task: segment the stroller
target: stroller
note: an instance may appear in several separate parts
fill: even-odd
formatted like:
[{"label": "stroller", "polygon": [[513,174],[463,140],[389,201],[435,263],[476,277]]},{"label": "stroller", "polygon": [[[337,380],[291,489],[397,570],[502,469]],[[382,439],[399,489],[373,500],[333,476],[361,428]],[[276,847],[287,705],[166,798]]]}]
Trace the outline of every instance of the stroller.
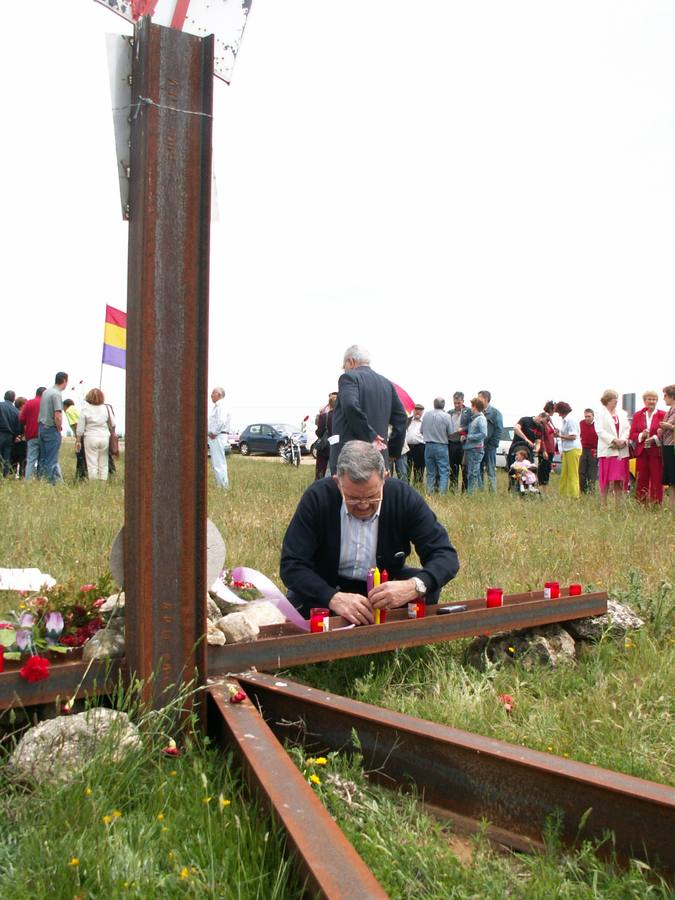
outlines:
[{"label": "stroller", "polygon": [[530,460],[524,448],[521,452],[517,454],[514,460],[509,467],[509,474],[512,488],[521,496],[541,495],[538,483],[537,472],[537,463]]}]

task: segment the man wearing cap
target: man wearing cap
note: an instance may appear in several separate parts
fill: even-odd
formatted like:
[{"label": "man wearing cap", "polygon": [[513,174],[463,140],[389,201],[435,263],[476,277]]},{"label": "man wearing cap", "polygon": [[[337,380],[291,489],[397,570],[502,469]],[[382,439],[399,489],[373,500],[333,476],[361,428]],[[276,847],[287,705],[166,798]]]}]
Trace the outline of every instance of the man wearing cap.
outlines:
[{"label": "man wearing cap", "polygon": [[[305,617],[309,617],[311,607],[328,607],[334,615],[340,615],[353,624],[373,624],[374,610],[400,607],[423,597],[430,603],[437,602],[442,587],[455,576],[459,568],[458,558],[447,533],[421,495],[405,481],[388,477],[382,455],[370,442],[350,441],[344,447],[338,457],[336,475],[316,481],[305,491],[284,537],[280,565],[281,576],[288,589],[288,598]],[[367,572],[374,567],[387,571],[390,579],[367,592]],[[405,563],[413,544],[421,567],[408,567]]]},{"label": "man wearing cap", "polygon": [[408,456],[410,480],[418,483],[422,483],[424,478],[425,464],[425,442],[421,431],[422,417],[424,413],[424,406],[420,403],[416,403],[414,408],[412,417],[409,421],[406,436],[406,442],[408,446]]}]

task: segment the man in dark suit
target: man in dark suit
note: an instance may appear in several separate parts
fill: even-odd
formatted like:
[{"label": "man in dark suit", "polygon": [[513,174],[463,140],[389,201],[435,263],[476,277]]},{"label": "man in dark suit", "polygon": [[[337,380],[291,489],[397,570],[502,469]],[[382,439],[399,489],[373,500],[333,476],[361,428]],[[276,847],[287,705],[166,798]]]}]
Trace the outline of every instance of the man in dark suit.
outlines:
[{"label": "man in dark suit", "polygon": [[343,362],[344,373],[338,381],[338,396],[333,417],[333,439],[331,445],[330,466],[333,473],[340,449],[349,441],[358,440],[369,442],[383,453],[385,464],[399,458],[404,444],[407,424],[407,415],[394,386],[390,381],[370,368],[370,354],[366,349],[357,345],[352,345],[345,352]]},{"label": "man in dark suit", "polygon": [[[315,482],[305,491],[284,537],[280,567],[281,576],[289,591],[288,598],[307,618],[311,607],[323,606],[355,624],[373,624],[375,610],[399,607],[424,596],[428,602],[436,602],[443,586],[455,576],[459,568],[457,554],[445,530],[420,494],[402,480],[388,478],[382,455],[370,442],[354,441],[347,443],[338,456],[336,475]],[[375,567],[387,571],[390,580],[367,593],[366,584],[368,570]],[[405,561],[411,550],[411,542],[420,558],[421,568],[406,567]]]}]

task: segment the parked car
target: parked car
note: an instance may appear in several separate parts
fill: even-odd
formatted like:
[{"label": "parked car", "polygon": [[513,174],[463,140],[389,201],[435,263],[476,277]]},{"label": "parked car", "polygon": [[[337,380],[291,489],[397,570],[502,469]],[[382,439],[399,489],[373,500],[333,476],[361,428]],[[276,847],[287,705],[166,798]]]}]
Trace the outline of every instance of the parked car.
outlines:
[{"label": "parked car", "polygon": [[259,453],[271,455],[278,455],[282,450],[287,438],[292,437],[299,443],[303,454],[307,452],[307,435],[289,424],[271,423],[257,423],[248,426],[240,432],[238,445],[241,455],[245,456],[255,453]]},{"label": "parked car", "polygon": [[496,466],[499,468],[505,468],[508,451],[513,440],[514,432],[513,426],[505,426],[502,430],[496,454]]}]

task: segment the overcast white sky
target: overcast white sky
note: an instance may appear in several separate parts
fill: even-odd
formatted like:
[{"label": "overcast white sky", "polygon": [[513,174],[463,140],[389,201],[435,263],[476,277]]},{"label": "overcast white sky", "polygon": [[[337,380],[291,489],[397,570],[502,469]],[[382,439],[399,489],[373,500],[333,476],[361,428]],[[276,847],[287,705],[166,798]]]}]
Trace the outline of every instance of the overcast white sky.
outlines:
[{"label": "overcast white sky", "polygon": [[[578,413],[609,385],[624,393],[675,382],[673,339],[675,216],[675,6],[665,0],[508,0],[425,0],[255,0],[231,86],[215,83],[214,160],[221,220],[212,228],[210,382],[225,385],[236,424],[312,416],[338,378],[344,347],[357,341],[371,348],[374,366],[429,406],[434,395],[488,388],[508,420],[536,412],[547,398],[567,399]],[[126,309],[126,227],[120,215],[104,33],[125,30],[125,22],[91,0],[70,4],[32,2],[30,15],[6,12],[6,32],[14,35],[0,56],[4,127],[1,153],[4,215],[0,387],[28,395],[62,368],[86,389],[99,381],[105,303]],[[124,374],[105,366],[102,387],[118,408],[123,404]]]}]

